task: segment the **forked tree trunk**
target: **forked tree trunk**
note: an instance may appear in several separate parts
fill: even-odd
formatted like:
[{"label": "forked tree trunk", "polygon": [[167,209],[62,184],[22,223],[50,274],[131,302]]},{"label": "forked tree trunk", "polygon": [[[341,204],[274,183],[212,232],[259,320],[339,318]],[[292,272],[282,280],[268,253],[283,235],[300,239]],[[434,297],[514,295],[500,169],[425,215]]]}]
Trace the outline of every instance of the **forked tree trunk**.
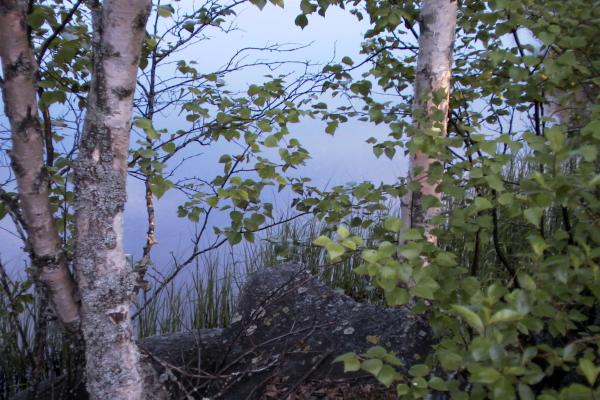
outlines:
[{"label": "forked tree trunk", "polygon": [[28,238],[28,248],[33,265],[37,268],[40,282],[45,286],[55,312],[68,330],[77,332],[79,324],[79,312],[75,294],[75,287],[69,271],[51,209],[48,193],[48,174],[45,168],[43,134],[39,119],[36,97],[37,75],[37,64],[30,48],[26,19],[27,1],[9,0],[0,0],[0,56],[2,60],[3,76],[2,91],[6,114],[10,122],[12,147],[10,153],[12,169],[16,176],[20,205]]},{"label": "forked tree trunk", "polygon": [[[415,82],[413,110],[414,126],[424,134],[443,137],[447,136],[447,127],[453,46],[455,35],[457,15],[457,0],[423,0],[421,12],[419,47]],[[441,162],[441,161],[418,149],[410,161],[409,170],[409,180],[420,182],[420,190],[409,192],[404,201],[403,214],[405,221],[410,227],[424,227],[427,239],[437,245],[437,238],[432,232],[433,227],[432,219],[441,213],[439,207],[424,207],[422,199],[426,196],[432,196],[441,201],[441,194],[437,190],[440,181],[435,178],[429,178],[429,171],[432,164]]]},{"label": "forked tree trunk", "polygon": [[76,181],[75,204],[76,210],[75,261],[80,294],[82,327],[86,346],[86,364],[87,386],[91,399],[140,399],[144,397],[143,380],[138,350],[132,336],[130,313],[135,276],[126,262],[123,247],[123,214],[126,197],[127,162],[132,112],[132,102],[145,27],[151,4],[150,0],[106,0],[101,7],[97,2],[93,11],[93,70],[85,123],[76,166]]}]

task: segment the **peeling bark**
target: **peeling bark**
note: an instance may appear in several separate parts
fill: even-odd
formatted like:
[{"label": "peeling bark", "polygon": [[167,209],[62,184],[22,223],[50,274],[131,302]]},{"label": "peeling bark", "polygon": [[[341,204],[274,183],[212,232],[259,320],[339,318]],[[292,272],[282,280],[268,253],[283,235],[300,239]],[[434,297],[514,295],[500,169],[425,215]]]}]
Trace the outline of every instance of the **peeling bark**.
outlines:
[{"label": "peeling bark", "polygon": [[0,56],[2,63],[4,82],[2,89],[5,106],[5,113],[10,121],[12,148],[10,152],[12,168],[16,176],[20,203],[28,237],[29,252],[33,263],[39,274],[39,279],[48,292],[53,308],[68,330],[73,331],[78,330],[79,312],[75,294],[75,286],[69,271],[51,209],[48,194],[48,178],[44,163],[44,134],[39,120],[36,96],[36,81],[37,64],[30,48],[26,19],[26,11],[27,3],[14,0],[0,0]]},{"label": "peeling bark", "polygon": [[150,0],[107,0],[101,7],[98,3],[93,10],[94,38],[92,80],[85,123],[76,168],[76,213],[75,260],[82,305],[81,310],[82,327],[86,345],[86,364],[87,386],[91,399],[140,399],[145,397],[140,355],[132,337],[130,310],[135,277],[125,258],[123,247],[123,213],[126,197],[127,161],[132,112],[132,104],[144,30],[151,4]]},{"label": "peeling bark", "polygon": [[[417,63],[413,109],[414,126],[422,133],[436,137],[446,137],[447,129],[453,45],[455,36],[457,13],[457,0],[424,0],[422,3],[419,42],[419,51]],[[408,193],[403,205],[403,214],[410,227],[424,227],[427,239],[437,245],[437,237],[431,232],[434,226],[430,221],[442,211],[439,207],[425,208],[423,204],[423,196],[433,196],[441,201],[441,194],[437,190],[439,182],[429,177],[429,170],[433,164],[442,162],[418,149],[410,161],[409,172],[409,181],[419,181],[421,188],[417,191]],[[439,101],[433,101],[439,94]]]}]

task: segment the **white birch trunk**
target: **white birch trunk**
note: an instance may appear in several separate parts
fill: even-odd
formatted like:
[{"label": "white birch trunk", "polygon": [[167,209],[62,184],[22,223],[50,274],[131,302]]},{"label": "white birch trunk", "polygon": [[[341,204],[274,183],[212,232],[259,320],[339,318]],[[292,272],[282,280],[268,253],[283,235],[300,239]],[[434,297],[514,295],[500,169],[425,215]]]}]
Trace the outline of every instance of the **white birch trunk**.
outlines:
[{"label": "white birch trunk", "polygon": [[28,237],[28,250],[31,256],[33,265],[38,269],[39,279],[47,291],[55,312],[68,330],[75,333],[78,329],[79,309],[75,294],[75,286],[69,271],[51,209],[48,190],[49,186],[48,174],[45,168],[43,134],[39,119],[36,97],[37,73],[37,64],[30,48],[26,19],[27,2],[15,0],[0,0],[0,56],[2,60],[3,78],[2,90],[6,113],[11,125],[11,139],[12,147],[10,153],[12,168],[17,179],[20,205]]},{"label": "white birch trunk", "polygon": [[83,135],[81,140],[76,168],[76,217],[75,258],[78,284],[81,298],[81,310],[82,328],[86,345],[86,365],[87,387],[91,399],[131,400],[145,398],[143,377],[139,352],[132,336],[130,313],[135,276],[125,259],[123,248],[123,214],[126,197],[127,160],[132,113],[132,104],[143,37],[151,4],[150,0],[105,0],[103,6],[98,5],[93,11],[94,35],[94,52],[92,80]]},{"label": "white birch trunk", "polygon": [[[423,133],[434,136],[447,136],[447,129],[453,45],[455,36],[457,13],[457,0],[422,0],[419,45],[415,83],[415,93],[413,107],[413,122],[416,128]],[[432,164],[441,162],[417,149],[415,156],[411,158],[409,168],[409,181],[419,181],[421,187],[419,191],[409,192],[403,202],[403,216],[406,224],[412,227],[424,227],[427,239],[437,245],[437,238],[432,232],[434,226],[431,222],[441,211],[440,207],[427,208],[423,207],[423,196],[433,196],[441,200],[441,194],[437,190],[439,182],[428,178],[428,172]],[[433,100],[435,94],[440,94],[441,102],[436,104]]]}]

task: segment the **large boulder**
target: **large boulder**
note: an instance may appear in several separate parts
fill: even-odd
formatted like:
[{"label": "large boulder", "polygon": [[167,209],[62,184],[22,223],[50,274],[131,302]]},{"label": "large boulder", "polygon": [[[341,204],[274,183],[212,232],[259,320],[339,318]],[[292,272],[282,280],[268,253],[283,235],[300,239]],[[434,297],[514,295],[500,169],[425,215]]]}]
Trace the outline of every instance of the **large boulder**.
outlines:
[{"label": "large boulder", "polygon": [[385,398],[389,395],[369,374],[362,372],[344,373],[342,363],[331,363],[336,356],[351,351],[362,353],[376,343],[393,352],[403,361],[405,368],[423,359],[430,352],[431,334],[426,321],[405,308],[388,308],[360,303],[326,286],[300,266],[292,263],[264,269],[249,275],[240,295],[238,310],[234,323],[226,329],[208,330],[151,337],[141,343],[142,351],[154,368],[158,382],[174,398],[267,399],[318,399]]}]

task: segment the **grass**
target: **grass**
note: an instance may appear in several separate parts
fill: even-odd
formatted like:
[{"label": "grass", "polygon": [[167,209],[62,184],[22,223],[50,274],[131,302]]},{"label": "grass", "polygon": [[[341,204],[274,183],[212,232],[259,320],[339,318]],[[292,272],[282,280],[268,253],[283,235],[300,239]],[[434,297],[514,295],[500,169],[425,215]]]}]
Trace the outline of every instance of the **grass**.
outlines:
[{"label": "grass", "polygon": [[220,327],[229,325],[235,304],[237,290],[234,282],[241,277],[241,273],[234,263],[221,263],[228,255],[222,251],[213,253],[198,259],[192,269],[182,271],[180,276],[165,286],[163,290],[157,294],[155,288],[141,294],[140,304],[144,304],[151,299],[147,306],[141,311],[135,322],[138,338],[142,338],[154,335],[196,329]]},{"label": "grass", "polygon": [[310,219],[279,225],[269,230],[255,243],[247,243],[234,248],[224,248],[199,258],[190,269],[182,271],[178,278],[169,283],[158,295],[155,288],[141,294],[139,303],[143,304],[150,300],[135,322],[138,338],[167,333],[228,326],[235,312],[237,296],[246,275],[261,268],[272,266],[285,262],[294,262],[306,266],[326,284],[362,301],[373,302],[381,302],[381,294],[371,286],[368,280],[351,272],[359,264],[358,258],[354,257],[332,264],[327,261],[323,249],[312,244],[312,240],[322,232],[326,225]]}]

